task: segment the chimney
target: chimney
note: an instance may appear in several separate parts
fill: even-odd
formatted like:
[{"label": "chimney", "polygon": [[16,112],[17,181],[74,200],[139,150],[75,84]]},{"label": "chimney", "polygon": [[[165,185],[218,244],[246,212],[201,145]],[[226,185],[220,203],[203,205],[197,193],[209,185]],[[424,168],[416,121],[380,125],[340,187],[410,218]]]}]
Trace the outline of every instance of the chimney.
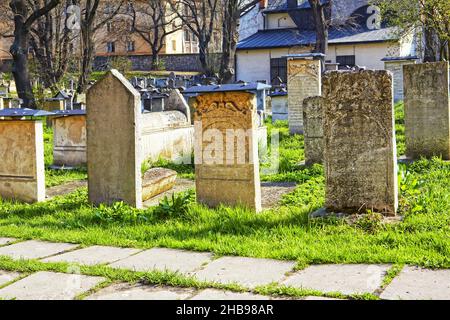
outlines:
[{"label": "chimney", "polygon": [[267,8],[268,2],[268,0],[260,0],[259,3],[259,9],[261,10]]}]

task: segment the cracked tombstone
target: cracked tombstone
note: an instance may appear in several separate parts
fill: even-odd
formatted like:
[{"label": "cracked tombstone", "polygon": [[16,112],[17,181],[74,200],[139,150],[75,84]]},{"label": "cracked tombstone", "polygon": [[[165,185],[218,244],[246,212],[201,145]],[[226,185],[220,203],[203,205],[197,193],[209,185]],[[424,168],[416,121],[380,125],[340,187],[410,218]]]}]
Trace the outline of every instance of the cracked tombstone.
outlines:
[{"label": "cracked tombstone", "polygon": [[388,215],[395,215],[398,207],[397,172],[392,77],[391,73],[387,71],[372,71],[348,72],[333,71],[326,74],[323,84],[324,128],[324,149],[326,184],[326,210],[337,213],[357,213],[371,210]]},{"label": "cracked tombstone", "polygon": [[445,160],[450,160],[450,111],[449,88],[449,62],[437,62],[404,66],[405,122],[406,148],[406,157],[413,159],[417,159],[423,156],[429,158],[436,156],[442,157]]},{"label": "cracked tombstone", "polygon": [[89,89],[87,96],[87,149],[88,171],[89,201],[96,205],[103,203],[110,204],[118,201],[122,201],[134,207],[142,208],[141,147],[141,102],[140,95],[118,70],[111,70],[99,81]]}]

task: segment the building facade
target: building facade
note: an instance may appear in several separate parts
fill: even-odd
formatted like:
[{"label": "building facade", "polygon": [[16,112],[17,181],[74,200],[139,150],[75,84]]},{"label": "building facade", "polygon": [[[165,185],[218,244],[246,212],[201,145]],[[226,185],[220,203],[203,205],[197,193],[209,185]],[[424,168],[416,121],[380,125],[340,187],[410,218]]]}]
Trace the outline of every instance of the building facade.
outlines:
[{"label": "building facade", "polygon": [[[286,70],[287,66],[285,55],[303,53],[308,53],[313,50],[316,38],[311,9],[307,0],[298,0],[296,10],[288,9],[288,0],[260,0],[262,1],[242,16],[240,27],[240,41],[237,48],[236,63],[236,79],[244,81],[264,81],[272,84],[278,77],[287,82]],[[343,67],[364,67],[368,69],[384,69],[384,57],[405,57],[417,55],[416,40],[414,35],[400,36],[396,28],[385,26],[382,22],[379,9],[370,4],[370,0],[337,0],[330,2],[323,0],[324,5],[328,6],[326,12],[332,24],[329,30],[329,49],[325,61],[330,65]]]}]

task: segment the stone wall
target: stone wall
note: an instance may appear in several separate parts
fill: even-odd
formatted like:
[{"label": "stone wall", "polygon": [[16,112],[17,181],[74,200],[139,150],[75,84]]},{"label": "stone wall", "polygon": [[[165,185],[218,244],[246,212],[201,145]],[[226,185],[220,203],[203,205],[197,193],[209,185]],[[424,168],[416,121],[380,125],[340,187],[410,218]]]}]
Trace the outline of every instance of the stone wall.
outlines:
[{"label": "stone wall", "polygon": [[323,82],[324,132],[325,146],[324,151],[326,183],[326,208],[333,212],[356,213],[367,209],[377,211],[387,215],[395,215],[398,205],[396,149],[395,136],[392,75],[387,71],[370,71],[344,72],[334,71],[326,74]]},{"label": "stone wall", "polygon": [[323,161],[323,98],[319,96],[314,97],[310,97],[304,100],[303,106],[304,128],[305,164],[309,166],[317,163],[322,165]]},{"label": "stone wall", "polygon": [[[202,69],[198,54],[164,54],[160,55],[160,59],[164,65],[164,70],[172,71],[187,72],[202,72]],[[152,70],[152,55],[130,55],[126,57],[132,62],[132,71],[148,71]],[[107,69],[108,62],[115,56],[108,57],[106,56],[96,56],[94,62],[94,70],[99,71],[103,71]]]},{"label": "stone wall", "polygon": [[195,153],[197,198],[199,202],[214,207],[220,204],[233,205],[242,205],[257,211],[261,211],[261,188],[260,184],[257,133],[257,106],[256,95],[248,92],[215,92],[202,94],[196,98],[194,119],[195,123]]},{"label": "stone wall", "polygon": [[303,100],[308,97],[321,95],[321,73],[320,60],[292,58],[288,58],[288,109],[289,129],[291,134],[303,133]]},{"label": "stone wall", "polygon": [[78,167],[87,165],[86,144],[86,115],[79,115],[77,116],[66,116],[53,118],[53,124],[54,140],[53,151],[54,165],[60,167],[62,166],[67,167]]},{"label": "stone wall", "polygon": [[38,121],[20,120],[0,120],[0,152],[1,156],[0,167],[0,197],[4,199],[9,199],[27,202],[31,203],[45,200],[45,179],[44,156],[43,129],[42,122]]},{"label": "stone wall", "polygon": [[426,157],[439,156],[446,160],[450,160],[450,123],[449,114],[450,110],[449,93],[449,62],[440,62],[436,63],[430,63],[404,66],[405,113],[406,155],[411,158],[416,159],[422,156]]}]

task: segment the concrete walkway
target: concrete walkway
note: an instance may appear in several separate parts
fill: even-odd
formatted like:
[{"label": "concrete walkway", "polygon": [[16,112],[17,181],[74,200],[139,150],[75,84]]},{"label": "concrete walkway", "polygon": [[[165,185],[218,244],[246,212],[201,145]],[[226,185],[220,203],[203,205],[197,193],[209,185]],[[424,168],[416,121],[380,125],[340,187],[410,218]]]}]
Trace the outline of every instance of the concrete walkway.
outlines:
[{"label": "concrete walkway", "polygon": [[[81,295],[86,299],[92,300],[105,299],[170,300],[174,299],[185,300],[261,300],[282,299],[255,294],[251,291],[259,286],[274,284],[301,289],[311,289],[325,294],[332,293],[340,293],[344,295],[360,295],[368,293],[378,296],[382,299],[441,299],[450,300],[450,270],[430,270],[407,265],[387,286],[383,286],[383,282],[391,266],[386,264],[374,265],[359,264],[349,265],[314,265],[300,271],[295,271],[296,262],[240,257],[224,257],[216,258],[210,253],[158,248],[146,250],[100,246],[81,248],[77,244],[55,243],[32,240],[28,241],[19,241],[9,238],[0,238],[0,256],[5,256],[15,259],[38,259],[43,262],[68,262],[73,267],[65,273],[46,272],[42,271],[28,275],[0,270],[0,299],[73,299]],[[237,284],[249,291],[241,293],[212,289],[197,290],[192,288],[182,288],[154,286],[138,284],[114,283],[105,287],[100,285],[108,279],[77,274],[77,265],[106,265],[114,268],[135,271],[174,271],[209,283],[230,284]],[[321,299],[317,297],[305,297],[306,300]]]}]

